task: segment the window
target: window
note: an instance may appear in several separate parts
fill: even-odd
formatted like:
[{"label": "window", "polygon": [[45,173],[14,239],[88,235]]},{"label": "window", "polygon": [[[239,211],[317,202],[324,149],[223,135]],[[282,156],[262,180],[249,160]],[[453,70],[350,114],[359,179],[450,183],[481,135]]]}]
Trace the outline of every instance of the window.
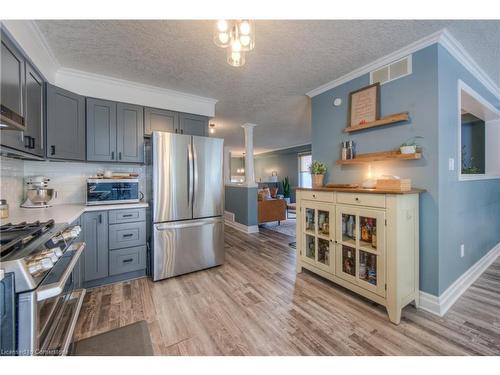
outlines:
[{"label": "window", "polygon": [[460,80],[458,87],[459,103],[459,130],[458,134],[459,144],[459,180],[472,180],[492,178],[500,178],[500,149],[498,145],[500,141],[500,111],[494,107],[473,90]]},{"label": "window", "polygon": [[299,187],[312,187],[311,174],[310,176],[309,166],[311,165],[312,161],[312,156],[309,152],[309,154],[299,154]]}]

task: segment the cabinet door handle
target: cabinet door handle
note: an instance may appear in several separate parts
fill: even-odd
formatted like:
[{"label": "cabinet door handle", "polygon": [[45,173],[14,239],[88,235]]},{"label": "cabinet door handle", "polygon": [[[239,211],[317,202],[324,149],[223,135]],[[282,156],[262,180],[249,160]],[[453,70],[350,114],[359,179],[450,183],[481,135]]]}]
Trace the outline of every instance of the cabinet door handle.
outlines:
[{"label": "cabinet door handle", "polygon": [[119,160],[122,160],[122,152],[119,152]]},{"label": "cabinet door handle", "polygon": [[127,258],[129,259],[125,259],[124,258],[123,263],[129,263],[133,261],[133,258]]},{"label": "cabinet door handle", "polygon": [[178,133],[178,129],[176,127],[175,129],[175,133]]},{"label": "cabinet door handle", "polygon": [[51,150],[51,155],[55,155],[55,149],[56,151],[55,145],[52,145],[50,146]]},{"label": "cabinet door handle", "polygon": [[129,234],[124,234],[123,237],[126,238],[134,236],[133,235],[133,233],[127,233]]},{"label": "cabinet door handle", "polygon": [[114,160],[114,151],[112,151],[111,154],[111,159]]},{"label": "cabinet door handle", "polygon": [[180,130],[181,134],[183,134],[183,129]]},{"label": "cabinet door handle", "polygon": [[99,224],[102,224],[102,214],[99,214],[99,220],[98,218]]},{"label": "cabinet door handle", "polygon": [[31,148],[31,137],[29,136],[25,136],[23,137],[24,139],[24,147],[27,148]]},{"label": "cabinet door handle", "polygon": [[134,215],[130,214],[123,214],[122,217],[124,218],[131,217]]},{"label": "cabinet door handle", "polygon": [[35,139],[34,137],[30,137],[30,145],[32,149],[35,149]]},{"label": "cabinet door handle", "polygon": [[359,201],[359,197],[356,197],[355,200],[358,201]]}]

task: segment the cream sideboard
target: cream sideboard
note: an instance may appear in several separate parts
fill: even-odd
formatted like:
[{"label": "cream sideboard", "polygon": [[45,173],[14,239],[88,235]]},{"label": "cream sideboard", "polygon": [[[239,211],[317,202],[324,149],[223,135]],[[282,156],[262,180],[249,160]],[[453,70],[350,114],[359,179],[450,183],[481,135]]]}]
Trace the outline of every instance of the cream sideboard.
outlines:
[{"label": "cream sideboard", "polygon": [[297,189],[297,272],[299,273],[305,268],[386,307],[390,320],[397,325],[400,321],[402,308],[413,301],[418,308],[419,300],[419,197],[420,190],[399,193],[357,189],[302,189]]}]

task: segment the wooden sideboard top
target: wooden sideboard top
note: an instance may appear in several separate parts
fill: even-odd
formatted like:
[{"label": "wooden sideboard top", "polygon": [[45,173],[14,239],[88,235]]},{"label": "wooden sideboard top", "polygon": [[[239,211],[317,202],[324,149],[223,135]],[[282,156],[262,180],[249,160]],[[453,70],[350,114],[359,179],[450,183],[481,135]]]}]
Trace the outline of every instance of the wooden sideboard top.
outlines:
[{"label": "wooden sideboard top", "polygon": [[331,192],[335,191],[340,192],[357,193],[392,194],[418,194],[422,193],[426,191],[425,189],[413,188],[408,191],[403,191],[380,189],[370,189],[358,187],[359,188],[327,188],[329,187],[311,188],[297,187],[296,190],[307,191],[324,191]]}]

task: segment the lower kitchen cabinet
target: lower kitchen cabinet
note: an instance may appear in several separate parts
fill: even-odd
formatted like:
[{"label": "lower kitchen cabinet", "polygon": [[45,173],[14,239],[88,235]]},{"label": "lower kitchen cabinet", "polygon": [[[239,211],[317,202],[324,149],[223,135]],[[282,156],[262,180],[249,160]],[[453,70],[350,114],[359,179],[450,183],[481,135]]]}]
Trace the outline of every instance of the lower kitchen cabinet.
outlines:
[{"label": "lower kitchen cabinet", "polygon": [[146,275],[147,248],[146,233],[146,208],[134,208],[132,209],[110,210],[84,213],[81,218],[83,238],[86,243],[86,247],[84,251],[84,276],[84,287],[92,287]]},{"label": "lower kitchen cabinet", "polygon": [[83,236],[86,243],[86,247],[84,251],[84,280],[85,282],[109,276],[108,275],[108,211],[97,211],[95,212],[87,212],[83,214],[82,225]]},{"label": "lower kitchen cabinet", "polygon": [[328,192],[303,189],[297,191],[297,273],[305,268],[322,276],[386,307],[391,321],[397,325],[400,321],[402,308],[413,301],[418,307],[419,301],[419,229],[418,191],[401,194],[384,194]]}]

